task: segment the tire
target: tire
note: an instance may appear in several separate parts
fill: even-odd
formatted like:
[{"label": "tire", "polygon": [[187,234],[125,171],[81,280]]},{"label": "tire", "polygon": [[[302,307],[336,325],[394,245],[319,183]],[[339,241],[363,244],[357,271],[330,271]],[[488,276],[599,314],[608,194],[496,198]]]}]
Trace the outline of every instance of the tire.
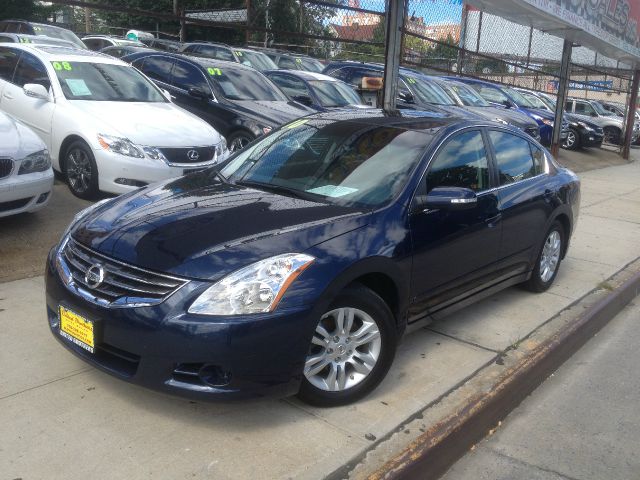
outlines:
[{"label": "tire", "polygon": [[570,128],[567,137],[564,142],[563,147],[568,150],[575,150],[580,148],[580,137],[579,132],[572,128]]},{"label": "tire", "polygon": [[[397,342],[397,332],[394,317],[385,301],[371,290],[359,284],[353,284],[341,292],[318,322],[305,363],[302,383],[298,396],[303,401],[314,406],[325,407],[345,405],[353,402],[363,397],[373,390],[384,378],[390,367],[395,354]],[[362,342],[359,346],[354,347],[358,339]]]},{"label": "tire", "polygon": [[603,143],[618,145],[622,142],[620,140],[621,136],[621,131],[614,127],[606,127],[602,130],[604,130],[604,134]]},{"label": "tire", "polygon": [[237,131],[230,135],[227,139],[228,148],[231,153],[242,149],[254,139],[248,132],[241,131]]},{"label": "tire", "polygon": [[550,228],[545,236],[530,279],[525,283],[525,287],[530,291],[538,293],[546,291],[553,283],[558,273],[565,244],[565,234],[564,229],[560,222],[555,221]]},{"label": "tire", "polygon": [[71,192],[79,198],[90,200],[96,197],[99,192],[98,183],[98,171],[94,156],[89,146],[84,141],[74,141],[66,150],[64,157],[64,173],[67,184]]}]

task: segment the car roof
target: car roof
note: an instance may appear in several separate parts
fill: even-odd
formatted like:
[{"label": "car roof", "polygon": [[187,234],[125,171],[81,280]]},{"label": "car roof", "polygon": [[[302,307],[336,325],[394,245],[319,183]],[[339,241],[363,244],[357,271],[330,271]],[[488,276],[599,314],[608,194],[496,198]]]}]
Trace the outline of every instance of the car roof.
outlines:
[{"label": "car roof", "polygon": [[129,65],[120,60],[110,56],[89,50],[82,49],[75,47],[48,45],[24,44],[16,44],[7,43],[2,45],[3,47],[23,50],[31,53],[47,61],[70,61],[85,62],[89,61],[97,63],[112,63]]},{"label": "car roof", "polygon": [[311,80],[316,80],[337,82],[341,81],[333,77],[318,73],[300,70],[278,69],[273,69],[275,70],[270,70],[266,73],[286,73],[308,81]]},{"label": "car roof", "polygon": [[230,45],[218,42],[197,41],[193,42],[185,42],[182,44],[183,46],[194,45],[204,45],[217,46],[229,48],[233,48]]},{"label": "car roof", "polygon": [[152,56],[160,56],[179,59],[189,61],[198,65],[204,68],[211,66],[225,68],[229,67],[238,69],[242,69],[259,72],[252,67],[248,66],[232,61],[228,61],[205,57],[200,57],[178,53],[149,49],[149,51],[135,53],[125,56],[125,59],[133,61],[143,57]]}]

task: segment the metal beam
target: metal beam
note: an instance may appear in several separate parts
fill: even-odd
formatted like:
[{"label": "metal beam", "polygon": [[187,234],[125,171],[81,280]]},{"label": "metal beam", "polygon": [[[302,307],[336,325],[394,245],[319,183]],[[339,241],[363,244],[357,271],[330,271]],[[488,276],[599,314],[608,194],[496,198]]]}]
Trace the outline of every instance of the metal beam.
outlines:
[{"label": "metal beam", "polygon": [[402,33],[404,26],[405,0],[387,0],[387,14],[385,24],[385,63],[382,104],[384,109],[388,111],[396,111],[396,105],[400,58],[402,54],[401,47]]},{"label": "metal beam", "polygon": [[635,115],[638,96],[638,90],[640,83],[640,70],[636,69],[634,73],[630,95],[630,101],[628,106],[625,130],[624,142],[622,150],[622,156],[625,160],[629,160],[630,154],[630,148],[635,120]]},{"label": "metal beam", "polygon": [[564,40],[561,66],[560,71],[560,77],[558,87],[558,91],[551,147],[551,152],[554,156],[558,156],[560,145],[560,134],[562,126],[562,119],[566,100],[570,74],[570,64],[573,45],[571,40]]}]

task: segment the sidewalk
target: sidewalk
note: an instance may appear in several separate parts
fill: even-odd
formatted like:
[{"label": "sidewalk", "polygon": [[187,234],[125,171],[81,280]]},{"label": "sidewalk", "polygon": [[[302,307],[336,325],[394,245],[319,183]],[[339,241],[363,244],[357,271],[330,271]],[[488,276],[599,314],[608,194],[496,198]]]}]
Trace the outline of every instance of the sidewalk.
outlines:
[{"label": "sidewalk", "polygon": [[[219,404],[194,403],[131,386],[87,366],[60,347],[50,334],[45,319],[42,276],[0,284],[0,363],[4,369],[0,381],[0,470],[6,478],[125,479],[139,478],[168,479],[196,478],[235,479],[310,479],[361,476],[389,457],[388,442],[395,440],[403,445],[429,426],[438,403],[501,358],[503,352],[593,289],[608,287],[601,283],[640,256],[640,162],[583,173],[581,217],[568,254],[553,289],[538,296],[514,287],[456,314],[447,320],[405,337],[391,370],[382,385],[364,400],[347,408],[315,409],[291,399]],[[414,427],[406,427],[422,415],[423,419]]]},{"label": "sidewalk", "polygon": [[515,410],[511,413],[494,434],[481,443],[452,467],[442,480],[484,480],[513,479],[546,480],[590,480],[594,479],[625,480],[640,478],[640,459],[637,454],[640,443],[640,411],[637,406],[640,395],[640,377],[637,373],[640,362],[640,331],[637,326],[640,315],[640,300],[637,299],[622,312]]}]

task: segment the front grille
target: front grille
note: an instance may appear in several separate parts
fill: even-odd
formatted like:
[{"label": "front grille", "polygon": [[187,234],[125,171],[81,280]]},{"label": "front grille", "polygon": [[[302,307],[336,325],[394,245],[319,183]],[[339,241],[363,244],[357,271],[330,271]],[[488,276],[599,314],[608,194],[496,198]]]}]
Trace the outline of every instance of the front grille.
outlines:
[{"label": "front grille", "polygon": [[[200,163],[210,161],[214,158],[215,152],[215,146],[209,146],[207,147],[198,147],[176,148],[161,148],[159,149],[170,163],[188,164],[195,163]],[[193,152],[197,152],[197,159],[195,154]]]},{"label": "front grille", "polygon": [[0,212],[4,212],[19,209],[25,206],[31,201],[33,197],[28,197],[28,198],[11,201],[5,202],[0,202]]},{"label": "front grille", "polygon": [[14,167],[14,162],[12,159],[8,158],[0,158],[0,178],[4,178],[9,176],[12,172]]},{"label": "front grille", "polygon": [[[62,253],[63,259],[67,265],[73,278],[73,282],[87,291],[98,300],[113,306],[150,305],[156,304],[161,302],[187,282],[187,280],[153,272],[137,267],[131,266],[98,253],[76,242],[72,239],[69,239]],[[88,269],[95,265],[100,265],[104,272],[103,281],[97,285],[90,286],[85,277]]]}]

